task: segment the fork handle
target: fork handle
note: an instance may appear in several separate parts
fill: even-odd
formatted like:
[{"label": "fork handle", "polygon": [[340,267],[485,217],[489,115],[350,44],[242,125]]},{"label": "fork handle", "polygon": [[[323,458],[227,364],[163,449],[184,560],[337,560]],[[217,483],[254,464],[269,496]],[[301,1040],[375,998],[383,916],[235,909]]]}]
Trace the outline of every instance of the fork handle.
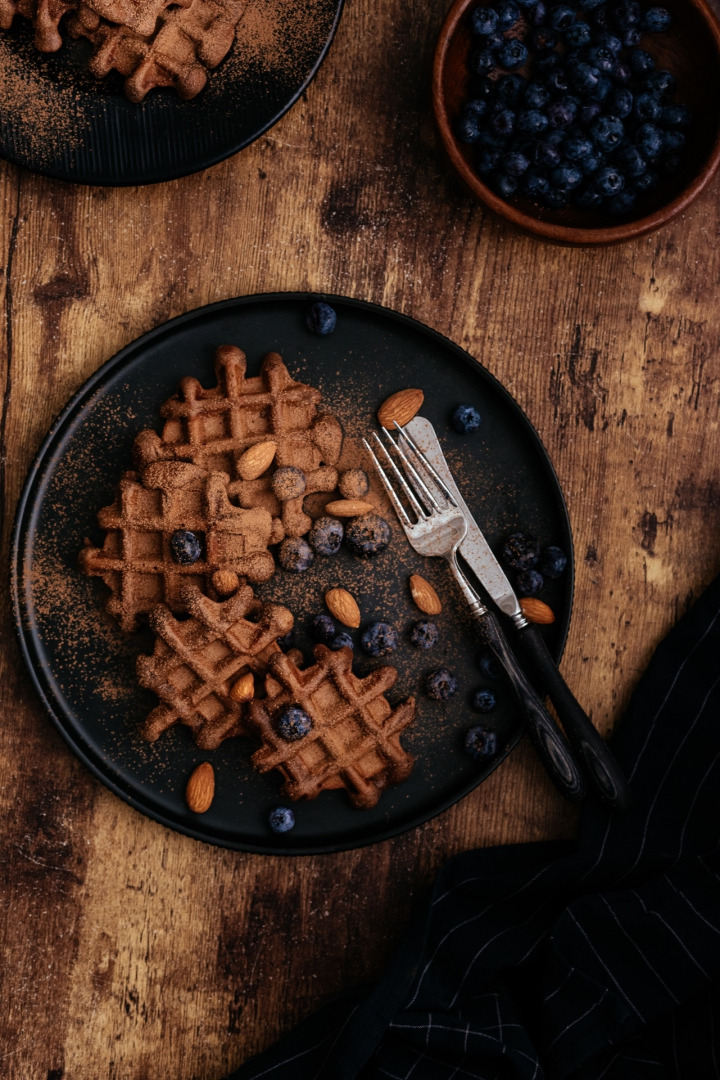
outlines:
[{"label": "fork handle", "polygon": [[580,801],[586,794],[585,782],[568,743],[546,709],[542,701],[528,680],[510,647],[500,623],[494,614],[477,599],[471,603],[471,611],[478,621],[481,636],[484,643],[492,652],[504,670],[517,696],[530,737],[554,784],[567,800]]},{"label": "fork handle", "polygon": [[620,812],[626,811],[631,803],[631,795],[627,780],[610,750],[574,696],[555,664],[544,640],[536,626],[529,624],[517,631],[556,711],[571,745],[585,767],[587,775],[602,798],[608,805]]}]

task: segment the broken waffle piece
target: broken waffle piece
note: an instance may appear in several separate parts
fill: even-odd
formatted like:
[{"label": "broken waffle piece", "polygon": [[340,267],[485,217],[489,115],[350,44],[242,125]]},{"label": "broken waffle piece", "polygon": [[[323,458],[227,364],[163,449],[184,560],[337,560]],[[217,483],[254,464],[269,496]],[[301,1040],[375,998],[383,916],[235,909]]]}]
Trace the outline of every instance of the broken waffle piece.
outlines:
[{"label": "broken waffle piece", "polygon": [[184,462],[158,462],[148,466],[139,475],[128,471],[120,482],[114,503],[98,512],[98,523],[107,532],[101,549],[87,543],[80,555],[80,566],[87,575],[101,577],[112,593],[105,607],[127,632],[137,629],[140,620],[160,602],[176,613],[184,610],[180,595],[183,584],[192,583],[208,589],[217,570],[230,571],[254,583],[268,580],[274,572],[274,561],[268,549],[272,532],[271,514],[260,508],[246,511],[231,504],[228,497],[228,477],[221,473],[207,473],[201,468]]},{"label": "broken waffle piece", "polygon": [[372,808],[389,785],[403,782],[411,772],[414,758],[401,746],[400,735],[416,715],[413,697],[393,708],[384,695],[396,682],[397,672],[392,666],[378,667],[362,679],[352,673],[352,651],[346,647],[335,652],[320,644],[314,650],[315,664],[301,671],[287,654],[278,653],[269,658],[265,699],[251,701],[245,723],[263,744],[252,756],[253,765],[262,773],[276,768],[284,777],[283,792],[292,799],[314,799],[322,790],[345,788],[353,805],[360,808]]},{"label": "broken waffle piece", "polygon": [[276,641],[291,630],[294,621],[291,612],[282,605],[259,602],[249,586],[243,584],[232,597],[222,602],[214,601],[203,595],[196,585],[184,585],[180,595],[190,618],[178,620],[164,603],[155,607],[150,615],[150,625],[157,635],[153,655],[138,657],[137,674],[140,685],[156,693],[162,702],[149,715],[141,729],[142,738],[153,743],[170,727],[179,724],[189,728],[196,743],[201,749],[214,749],[226,738],[244,734],[248,697],[232,692],[241,680],[252,683],[253,675],[264,676],[270,657],[280,649]]},{"label": "broken waffle piece", "polygon": [[[264,508],[273,518],[273,543],[279,543],[285,536],[302,537],[314,524],[303,508],[304,498],[309,494],[334,492],[338,481],[336,465],[342,449],[342,428],[335,417],[318,411],[321,395],[318,389],[293,380],[278,353],[267,354],[257,376],[248,377],[246,355],[234,345],[217,348],[215,362],[217,385],[206,390],[194,376],[181,379],[179,391],[160,408],[165,422],[161,436],[148,428],[139,434],[134,445],[134,455],[139,468],[158,461],[187,461],[205,469],[222,471],[230,476],[228,492],[244,509]],[[275,471],[291,467],[304,473],[305,489],[298,497],[281,500],[274,491],[272,477]],[[247,451],[254,446],[272,443],[276,449],[265,473],[252,479],[244,478]]]},{"label": "broken waffle piece", "polygon": [[10,28],[16,15],[30,20],[34,27],[34,44],[39,51],[45,53],[58,51],[62,44],[59,25],[64,16],[78,6],[78,0],[0,0],[0,29],[6,30]]}]

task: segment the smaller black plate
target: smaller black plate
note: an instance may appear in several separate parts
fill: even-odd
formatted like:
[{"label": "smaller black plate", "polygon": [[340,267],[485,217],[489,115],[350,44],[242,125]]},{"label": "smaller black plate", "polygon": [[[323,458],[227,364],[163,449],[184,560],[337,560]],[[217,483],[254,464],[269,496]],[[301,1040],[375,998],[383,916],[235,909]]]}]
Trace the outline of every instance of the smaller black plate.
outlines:
[{"label": "smaller black plate", "polygon": [[[494,682],[499,705],[486,719],[497,732],[499,753],[481,766],[467,757],[462,744],[467,728],[482,718],[469,707],[474,689],[489,684],[478,669],[477,633],[443,561],[416,556],[389,510],[393,539],[388,550],[373,560],[361,561],[344,551],[333,559],[320,559],[302,576],[279,572],[257,591],[264,598],[286,603],[295,614],[299,645],[309,658],[308,617],[324,609],[322,597],[329,586],[344,585],[358,598],[365,624],[380,619],[395,623],[403,638],[391,661],[400,673],[390,701],[416,694],[419,715],[401,739],[417,760],[408,782],[386,791],[375,808],[364,812],[352,807],[343,791],[324,791],[315,801],[296,805],[296,828],[276,838],[267,826],[268,811],[282,802],[279,775],[258,775],[249,764],[250,740],[230,739],[212,754],[199,752],[184,728],[171,729],[152,747],[138,738],[137,726],[157,702],[136,684],[136,656],[153,651],[150,631],[124,635],[103,608],[109,592],[101,582],[81,575],[76,562],[85,535],[100,543],[96,511],[112,502],[121,472],[129,466],[132,439],[143,426],[159,427],[159,405],[175,391],[181,376],[196,375],[205,386],[214,385],[213,354],[219,344],[238,343],[247,354],[251,375],[269,350],[280,352],[294,377],[321,388],[325,406],[342,421],[348,448],[375,427],[378,404],[398,389],[416,385],[426,392],[423,414],[435,425],[459,487],[495,549],[504,533],[521,527],[571,553],[569,524],[559,484],[541,442],[521,410],[494,378],[457,346],[407,317],[358,301],[330,297],[339,317],[335,333],[324,338],[310,335],[303,320],[312,297],[284,293],[231,300],[188,313],[145,335],[105,364],[73,398],[45,440],[22,492],[15,525],[12,573],[15,612],[22,650],[39,694],[63,736],[97,776],[127,802],[174,829],[222,846],[272,853],[303,853],[341,850],[384,839],[434,816],[475,787],[510,750],[521,734],[517,706],[503,682]],[[408,576],[415,571],[431,581],[444,601],[438,645],[428,653],[412,647],[406,633],[419,614],[409,597]],[[558,614],[557,623],[545,629],[551,651],[559,658],[569,624],[572,592],[572,564],[561,581],[549,582],[543,596]],[[187,777],[200,760],[212,760],[217,778],[216,799],[206,815],[191,815],[183,800]],[[447,703],[430,702],[419,689],[423,675],[440,666],[450,667],[459,678],[459,693]],[[448,415],[460,401],[476,405],[484,420],[473,436],[458,436],[448,425]],[[362,655],[356,631],[356,669],[361,675],[377,662]],[[373,498],[382,508],[384,495],[374,479]]]},{"label": "smaller black plate", "polygon": [[298,0],[283,6],[276,0],[251,0],[237,28],[235,45],[220,66],[210,74],[205,89],[191,101],[182,101],[173,89],[155,89],[139,105],[127,101],[122,90],[123,79],[115,72],[97,81],[86,68],[91,49],[86,41],[73,41],[65,31],[63,45],[56,54],[41,54],[34,48],[32,26],[18,16],[10,31],[0,31],[0,155],[31,170],[60,179],[88,184],[121,186],[166,181],[206,168],[237,152],[264,133],[292,106],[316,73],[330,45],[340,17],[343,0]]}]

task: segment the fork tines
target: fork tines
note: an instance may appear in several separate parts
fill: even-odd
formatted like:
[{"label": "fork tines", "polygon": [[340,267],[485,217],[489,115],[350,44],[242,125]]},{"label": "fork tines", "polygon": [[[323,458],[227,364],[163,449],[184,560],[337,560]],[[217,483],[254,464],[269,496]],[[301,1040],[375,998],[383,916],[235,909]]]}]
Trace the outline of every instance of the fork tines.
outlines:
[{"label": "fork tines", "polygon": [[[393,474],[416,515],[418,521],[426,520],[435,512],[457,506],[455,500],[442,479],[408,433],[395,422],[395,427],[400,437],[395,440],[389,430],[383,427],[382,432],[403,466],[405,476],[400,470],[385,444],[374,431],[373,436]],[[393,483],[367,440],[362,440],[377,470],[383,484],[401,521],[406,525],[412,525],[411,520],[398,496]],[[426,473],[427,481],[422,477],[403,447],[400,439],[405,441],[418,464]],[[436,491],[431,490],[430,481],[435,485]]]}]

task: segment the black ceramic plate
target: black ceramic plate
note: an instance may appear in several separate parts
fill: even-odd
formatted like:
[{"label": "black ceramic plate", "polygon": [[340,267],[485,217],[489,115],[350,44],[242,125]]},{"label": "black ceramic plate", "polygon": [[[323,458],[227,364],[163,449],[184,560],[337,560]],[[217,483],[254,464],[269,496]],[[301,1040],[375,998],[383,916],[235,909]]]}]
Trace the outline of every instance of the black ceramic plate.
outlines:
[{"label": "black ceramic plate", "polygon": [[[391,701],[416,694],[419,714],[401,740],[417,758],[409,781],[384,793],[377,807],[367,812],[353,808],[342,791],[325,792],[313,802],[295,805],[296,829],[280,838],[266,825],[269,810],[283,803],[278,775],[258,775],[249,764],[250,740],[232,739],[210,754],[198,751],[185,728],[171,730],[152,746],[139,740],[136,727],[157,701],[135,683],[136,655],[153,650],[149,630],[126,636],[103,610],[108,593],[101,581],[84,577],[76,566],[84,536],[102,540],[95,521],[98,509],[112,502],[119,473],[129,465],[132,439],[145,426],[159,427],[159,407],[186,374],[196,375],[205,386],[214,385],[213,354],[217,345],[232,342],[244,348],[253,375],[266,351],[280,351],[294,377],[321,388],[326,406],[343,422],[347,461],[353,461],[359,438],[374,427],[376,408],[392,392],[412,385],[425,389],[423,413],[436,427],[459,486],[494,546],[506,532],[521,528],[571,552],[569,524],[558,481],[538,437],[519,407],[487,371],[445,338],[404,316],[358,301],[330,297],[338,316],[336,332],[323,338],[310,334],[303,321],[311,299],[304,294],[241,297],[191,312],[148,333],[105,364],[74,397],[48,435],[27,480],[19,505],[14,537],[13,590],[21,646],[39,694],[65,739],[96,775],[127,802],[172,828],[223,846],[264,852],[305,853],[345,849],[386,838],[432,817],[475,787],[510,750],[520,736],[518,711],[504,683],[488,681],[479,671],[477,637],[443,561],[417,557],[388,510],[394,536],[388,550],[373,560],[359,560],[347,552],[316,562],[303,576],[279,572],[257,591],[263,598],[286,602],[295,613],[299,645],[309,658],[308,617],[324,609],[322,597],[328,586],[343,585],[358,598],[365,623],[380,619],[394,623],[403,639],[392,660],[400,673]],[[427,653],[412,647],[407,630],[420,615],[409,597],[408,578],[413,571],[425,575],[444,599],[439,644]],[[497,733],[498,754],[480,766],[463,752],[464,732],[482,718],[469,707],[473,691],[484,684],[496,690],[498,707],[485,718]],[[192,815],[186,808],[183,791],[190,772],[202,760],[212,760],[217,778],[216,799],[206,815]],[[559,616],[546,630],[551,650],[559,658],[568,627],[572,593],[572,566],[560,581],[549,583],[543,595]],[[421,676],[441,665],[451,668],[459,680],[459,693],[447,703],[431,702],[420,691]],[[484,419],[478,433],[460,437],[448,425],[449,414],[460,401],[475,404]],[[362,674],[375,663],[362,654],[356,631],[356,670]],[[382,494],[373,486],[372,498],[382,507]]]},{"label": "black ceramic plate", "polygon": [[195,99],[184,103],[172,89],[152,90],[140,105],[130,103],[122,93],[122,78],[114,72],[100,82],[86,70],[91,48],[85,41],[73,41],[65,31],[63,47],[55,54],[41,54],[33,47],[31,26],[18,17],[10,31],[0,31],[0,155],[31,170],[65,180],[91,184],[124,185],[166,181],[206,168],[241,150],[269,128],[290,108],[311,80],[323,60],[339,20],[343,0],[303,0],[283,6],[275,0],[251,0],[237,30],[234,48],[209,78],[205,88]]}]

